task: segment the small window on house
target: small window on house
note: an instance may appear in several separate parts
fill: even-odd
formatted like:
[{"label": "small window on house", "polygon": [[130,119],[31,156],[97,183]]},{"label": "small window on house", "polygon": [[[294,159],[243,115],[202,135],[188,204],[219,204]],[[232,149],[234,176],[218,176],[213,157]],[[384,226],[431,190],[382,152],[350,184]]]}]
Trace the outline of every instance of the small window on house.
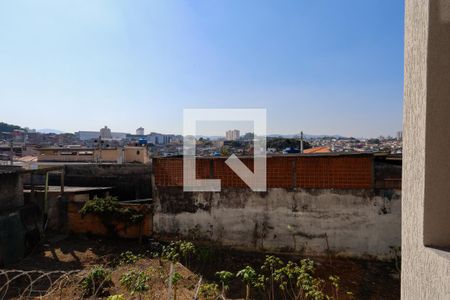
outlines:
[{"label": "small window on house", "polygon": [[140,151],[138,149],[136,154],[139,155],[140,153]]}]

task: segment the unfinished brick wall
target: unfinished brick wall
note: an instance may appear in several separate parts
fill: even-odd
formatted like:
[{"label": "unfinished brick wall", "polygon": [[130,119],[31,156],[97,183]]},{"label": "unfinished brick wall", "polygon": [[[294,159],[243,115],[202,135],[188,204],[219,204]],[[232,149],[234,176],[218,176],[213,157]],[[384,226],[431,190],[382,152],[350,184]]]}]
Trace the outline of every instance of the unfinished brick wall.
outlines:
[{"label": "unfinished brick wall", "polygon": [[159,159],[153,158],[153,171],[155,178],[155,184],[158,186],[183,186],[183,158],[157,158]]},{"label": "unfinished brick wall", "polygon": [[[70,232],[75,233],[89,233],[94,235],[105,236],[110,234],[107,227],[103,223],[100,217],[92,214],[87,214],[83,218],[79,212],[85,202],[71,201],[68,205],[68,227]],[[140,236],[147,237],[151,236],[153,229],[153,216],[146,204],[123,204],[122,202],[121,207],[134,209],[144,214],[144,218],[142,224],[127,224],[121,221],[113,221],[114,229],[118,237],[127,238],[139,238]]]},{"label": "unfinished brick wall", "polygon": [[370,189],[373,185],[373,160],[369,157],[300,157],[297,163],[296,169],[297,179],[297,186],[303,188],[324,188],[347,189]]},{"label": "unfinished brick wall", "polygon": [[[369,156],[289,156],[267,157],[267,186],[270,188],[300,188],[333,189],[369,189],[373,187],[373,157]],[[225,163],[226,158],[198,158],[196,162],[196,170],[197,178],[202,178],[221,179],[221,186],[225,188],[234,187],[248,187]],[[183,158],[156,158],[152,160],[156,186],[183,186]],[[240,158],[252,171],[253,169],[253,160],[250,158]]]}]

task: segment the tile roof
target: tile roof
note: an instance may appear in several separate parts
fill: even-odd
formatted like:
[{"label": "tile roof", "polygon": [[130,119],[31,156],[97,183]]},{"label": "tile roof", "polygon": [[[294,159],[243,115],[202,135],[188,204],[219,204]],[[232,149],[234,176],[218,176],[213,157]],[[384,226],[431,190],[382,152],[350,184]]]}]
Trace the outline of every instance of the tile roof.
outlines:
[{"label": "tile roof", "polygon": [[329,147],[328,146],[324,146],[322,147],[316,147],[304,150],[303,154],[304,153],[306,154],[313,153],[330,153],[331,151]]}]

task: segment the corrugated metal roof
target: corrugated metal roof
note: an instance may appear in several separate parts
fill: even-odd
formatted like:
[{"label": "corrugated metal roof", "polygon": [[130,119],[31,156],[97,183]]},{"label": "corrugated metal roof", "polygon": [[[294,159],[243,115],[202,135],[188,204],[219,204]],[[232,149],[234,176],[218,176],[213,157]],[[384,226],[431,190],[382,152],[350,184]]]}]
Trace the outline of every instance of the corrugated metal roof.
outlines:
[{"label": "corrugated metal roof", "polygon": [[22,168],[21,167],[13,166],[0,166],[0,175],[16,174],[21,172],[22,170]]}]

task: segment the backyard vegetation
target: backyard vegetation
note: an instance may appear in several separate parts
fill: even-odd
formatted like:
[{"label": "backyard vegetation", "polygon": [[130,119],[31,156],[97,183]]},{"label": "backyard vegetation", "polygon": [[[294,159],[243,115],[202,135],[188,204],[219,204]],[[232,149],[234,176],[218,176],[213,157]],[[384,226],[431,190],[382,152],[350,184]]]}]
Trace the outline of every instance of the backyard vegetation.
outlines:
[{"label": "backyard vegetation", "polygon": [[[353,294],[349,292],[341,293],[340,288],[340,280],[338,276],[332,275],[325,279],[320,278],[315,275],[315,263],[310,259],[302,259],[298,261],[284,260],[274,255],[266,255],[262,265],[246,265],[235,273],[224,269],[216,271],[212,280],[206,280],[202,276],[191,272],[186,267],[195,261],[199,267],[204,259],[208,262],[208,256],[204,255],[207,250],[195,246],[191,241],[174,241],[164,246],[158,251],[148,251],[145,256],[128,251],[122,252],[114,264],[108,267],[102,266],[94,266],[79,283],[82,297],[106,297],[110,300],[137,298],[138,299],[159,299],[163,288],[166,299],[230,299],[235,298],[276,300],[274,299],[297,300],[310,299],[314,300],[333,299],[351,299]],[[160,287],[157,295],[155,292],[155,287]],[[234,290],[230,291],[232,285]]]},{"label": "backyard vegetation", "polygon": [[[398,277],[391,276],[395,271],[395,263],[348,259],[333,257],[311,259],[299,256],[283,254],[266,254],[258,252],[245,252],[204,243],[178,240],[172,242],[148,240],[141,244],[134,240],[89,238],[88,236],[72,236],[56,242],[50,242],[43,245],[32,254],[10,270],[9,279],[18,278],[0,291],[0,300],[3,294],[7,295],[6,299],[18,299],[28,294],[45,299],[92,299],[97,298],[114,300],[129,299],[165,299],[174,300],[197,299],[201,300],[228,299],[286,300],[295,299],[398,299],[398,283]],[[3,283],[4,275],[0,280],[0,289]],[[36,281],[31,285],[29,277]]]},{"label": "backyard vegetation", "polygon": [[118,199],[115,197],[109,196],[104,198],[96,198],[87,201],[81,209],[79,213],[83,216],[90,214],[99,216],[102,221],[105,225],[109,227],[112,222],[118,220],[125,222],[128,224],[137,224],[142,222],[144,218],[144,215],[133,209],[120,207]]}]

